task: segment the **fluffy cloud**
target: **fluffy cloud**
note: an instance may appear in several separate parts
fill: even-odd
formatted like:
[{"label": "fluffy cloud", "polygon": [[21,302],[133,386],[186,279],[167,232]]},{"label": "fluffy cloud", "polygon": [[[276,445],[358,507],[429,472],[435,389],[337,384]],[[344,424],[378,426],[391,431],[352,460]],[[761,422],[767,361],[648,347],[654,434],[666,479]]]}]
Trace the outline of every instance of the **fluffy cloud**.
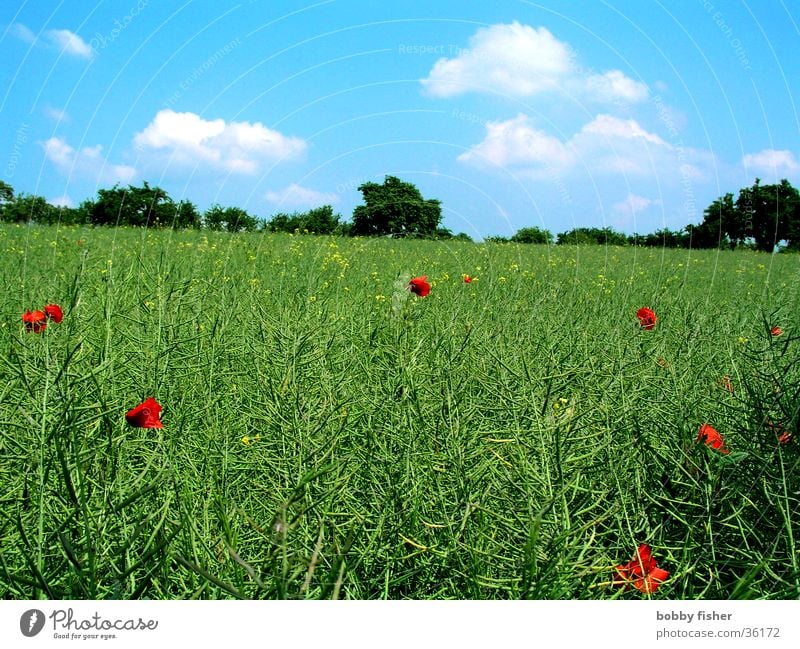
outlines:
[{"label": "fluffy cloud", "polygon": [[194,167],[201,164],[232,173],[253,174],[258,172],[262,163],[301,158],[307,148],[306,142],[299,138],[286,136],[259,123],[237,122],[226,123],[223,119],[207,120],[191,112],[180,113],[167,109],[158,112],[152,122],[133,139],[138,151],[148,155],[159,152],[167,155],[169,164]]},{"label": "fluffy cloud", "polygon": [[544,28],[537,29],[515,22],[510,25],[501,24],[480,29],[470,39],[470,47],[462,50],[452,59],[442,58],[436,62],[428,77],[421,82],[432,96],[447,97],[474,90],[483,91],[495,91],[516,96],[527,96],[554,86],[558,80],[568,73],[571,66],[569,49]]},{"label": "fluffy cloud", "polygon": [[264,197],[268,202],[282,206],[303,208],[316,207],[327,204],[335,204],[339,199],[339,195],[332,193],[325,193],[303,187],[295,183],[293,183],[280,190],[267,192]]},{"label": "fluffy cloud", "polygon": [[93,54],[92,48],[76,34],[65,29],[59,30],[49,30],[46,34],[48,40],[56,46],[63,53],[85,59],[90,59]]},{"label": "fluffy cloud", "polygon": [[15,23],[10,27],[10,32],[19,39],[30,44],[40,44],[46,46],[54,47],[63,53],[68,55],[86,59],[91,59],[93,55],[93,49],[79,36],[70,30],[64,29],[55,29],[44,32],[44,38],[40,40],[35,33],[22,23]]},{"label": "fluffy cloud", "polygon": [[44,110],[45,114],[52,119],[56,121],[69,121],[69,116],[65,110],[56,108],[55,107],[47,106]]},{"label": "fluffy cloud", "polygon": [[800,165],[791,151],[784,150],[765,149],[757,153],[751,154],[747,154],[742,158],[742,163],[748,173],[754,172],[763,174],[769,178],[769,182],[777,181],[788,176],[795,176],[800,174]]},{"label": "fluffy cloud", "polygon": [[541,166],[563,170],[572,166],[575,161],[574,153],[570,147],[557,138],[547,134],[532,125],[529,117],[520,113],[516,118],[510,120],[495,122],[490,121],[486,123],[486,135],[483,141],[459,156],[458,160],[463,162],[486,163],[503,167],[512,166]]},{"label": "fluffy cloud", "polygon": [[627,197],[613,205],[614,212],[623,216],[635,216],[639,213],[645,210],[652,205],[660,204],[660,201],[647,198],[631,193],[629,193]]},{"label": "fluffy cloud", "polygon": [[602,74],[594,74],[587,77],[584,82],[586,91],[598,100],[610,103],[621,101],[631,103],[644,101],[649,96],[649,89],[645,84],[632,80],[619,70],[612,70]]},{"label": "fluffy cloud", "polygon": [[576,58],[568,44],[558,40],[544,27],[536,28],[515,22],[511,24],[499,24],[479,29],[470,39],[468,47],[459,51],[454,58],[441,58],[434,65],[427,78],[420,80],[429,95],[436,97],[450,97],[472,91],[498,93],[515,97],[529,97],[540,93],[562,89],[573,95],[602,102],[638,102],[648,98],[649,90],[645,84],[632,80],[619,70],[611,70],[600,74],[582,69],[576,63]]},{"label": "fluffy cloud", "polygon": [[567,141],[563,141],[536,128],[527,115],[521,114],[511,120],[487,123],[485,139],[458,157],[459,161],[480,164],[485,163],[535,173],[541,170],[561,175],[580,165],[597,173],[620,172],[635,174],[645,174],[653,169],[655,161],[672,152],[672,147],[657,135],[647,131],[632,119],[624,120],[610,115],[600,114]]},{"label": "fluffy cloud", "polygon": [[46,158],[63,174],[67,176],[75,175],[88,178],[99,184],[127,183],[134,179],[137,173],[135,168],[125,165],[109,164],[102,154],[102,147],[98,145],[93,147],[86,147],[76,150],[61,137],[51,137],[43,145]]}]

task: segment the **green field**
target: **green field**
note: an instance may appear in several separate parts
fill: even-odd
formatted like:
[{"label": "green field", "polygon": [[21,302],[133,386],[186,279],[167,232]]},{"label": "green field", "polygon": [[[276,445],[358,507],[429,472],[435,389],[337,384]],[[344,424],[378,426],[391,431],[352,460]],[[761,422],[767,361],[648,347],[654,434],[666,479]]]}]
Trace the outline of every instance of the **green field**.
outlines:
[{"label": "green field", "polygon": [[[798,439],[779,445],[776,431],[795,431],[799,414],[800,265],[797,255],[563,246],[559,247],[280,235],[6,226],[0,227],[0,348],[0,595],[4,598],[281,598],[794,599],[800,597],[800,487]],[[651,594],[613,584],[616,566],[627,563],[642,542],[670,577]],[[128,426],[124,414],[151,395],[163,406],[161,430]],[[27,334],[20,315],[50,303],[64,307],[64,321]],[[696,442],[699,426],[707,423],[722,433],[729,455]],[[421,299],[404,289],[409,279],[423,274],[432,284],[431,294]],[[659,319],[652,332],[641,329],[635,313],[642,305],[653,308]]]}]

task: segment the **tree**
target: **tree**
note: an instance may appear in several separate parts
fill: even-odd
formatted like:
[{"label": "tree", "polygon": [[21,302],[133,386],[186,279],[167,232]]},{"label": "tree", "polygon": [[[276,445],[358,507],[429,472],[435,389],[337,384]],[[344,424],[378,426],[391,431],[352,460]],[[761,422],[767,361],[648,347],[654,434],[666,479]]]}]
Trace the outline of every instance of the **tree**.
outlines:
[{"label": "tree", "polygon": [[601,245],[613,245],[624,246],[628,244],[628,239],[623,233],[617,232],[609,227],[603,228],[595,228],[581,227],[557,235],[556,245],[561,245],[565,244],[578,245],[596,244]]},{"label": "tree", "polygon": [[706,221],[698,225],[687,225],[686,230],[689,240],[689,247],[696,249],[701,249],[720,248],[731,245],[729,240],[722,229],[720,222]]},{"label": "tree", "polygon": [[744,242],[747,236],[745,223],[733,200],[733,194],[727,193],[722,197],[715,200],[704,211],[704,220],[699,226],[688,225],[686,229],[691,235],[692,247],[697,248],[717,247],[725,242],[733,249]]},{"label": "tree", "polygon": [[14,191],[12,186],[8,184],[3,181],[0,181],[0,209],[2,209],[2,206],[9,202],[13,201],[14,197]]},{"label": "tree", "polygon": [[24,194],[19,194],[10,201],[3,203],[2,210],[2,220],[7,222],[16,223],[25,223],[29,222],[46,223],[50,221],[50,212],[59,209],[47,203],[44,197]]},{"label": "tree", "polygon": [[176,215],[176,209],[173,201],[166,192],[158,187],[152,187],[145,181],[142,187],[135,187],[131,185],[126,188],[122,188],[117,185],[110,189],[98,189],[98,199],[91,205],[90,222],[95,225],[122,225],[146,227],[172,225]]},{"label": "tree", "polygon": [[755,241],[755,249],[771,253],[780,241],[796,238],[798,213],[798,205],[800,201],[800,194],[785,178],[778,184],[761,186],[758,177],[751,188],[741,189],[737,204],[749,227],[749,233]]},{"label": "tree", "polygon": [[704,212],[704,222],[699,226],[687,226],[687,231],[691,229],[693,247],[712,247],[727,242],[732,249],[752,241],[757,250],[771,252],[780,241],[787,241],[790,248],[800,248],[800,193],[784,178],[779,184],[761,185],[760,179],[756,178],[753,186],[740,189],[737,199],[733,201],[733,194],[729,193],[714,201]]},{"label": "tree", "polygon": [[172,225],[176,229],[180,228],[193,229],[198,229],[202,226],[201,216],[196,207],[191,201],[183,200],[178,203],[175,209],[175,214]]},{"label": "tree", "polygon": [[206,227],[212,230],[222,230],[230,232],[238,232],[242,231],[251,232],[256,230],[258,225],[258,219],[254,216],[250,215],[246,210],[236,207],[223,207],[217,204],[213,204],[204,214],[203,220]]},{"label": "tree", "polygon": [[266,229],[273,232],[287,232],[292,233],[296,232],[312,234],[329,234],[342,233],[344,224],[340,220],[340,214],[334,213],[331,205],[325,205],[302,213],[295,212],[291,214],[279,213],[274,215],[266,225]]},{"label": "tree", "polygon": [[548,230],[535,227],[524,227],[519,230],[511,237],[511,241],[513,242],[529,244],[551,244],[553,241],[553,234]]},{"label": "tree", "polygon": [[404,182],[393,176],[386,176],[383,185],[372,182],[363,183],[358,189],[362,192],[365,205],[356,206],[353,215],[352,235],[360,236],[379,236],[384,235],[433,237],[441,220],[441,210],[440,201],[433,199],[424,199],[414,184]]}]

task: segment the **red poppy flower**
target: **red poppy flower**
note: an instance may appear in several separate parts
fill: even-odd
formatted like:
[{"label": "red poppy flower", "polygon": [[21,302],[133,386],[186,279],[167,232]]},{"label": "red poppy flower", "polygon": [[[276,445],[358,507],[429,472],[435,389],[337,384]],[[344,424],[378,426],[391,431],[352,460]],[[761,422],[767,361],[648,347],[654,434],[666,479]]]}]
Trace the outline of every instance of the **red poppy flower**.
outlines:
[{"label": "red poppy flower", "polygon": [[143,403],[130,410],[125,416],[128,423],[132,426],[142,428],[163,428],[163,425],[159,418],[159,414],[163,407],[152,397],[148,397]]},{"label": "red poppy flower", "polygon": [[704,439],[704,443],[708,446],[718,451],[723,454],[728,454],[729,450],[725,446],[725,444],[721,434],[708,424],[704,424],[700,427],[696,442],[698,442]]},{"label": "red poppy flower", "polygon": [[772,328],[770,332],[772,336],[779,336],[783,333],[781,328],[777,326],[776,326]]},{"label": "red poppy flower", "polygon": [[57,324],[61,324],[63,317],[63,312],[60,306],[56,304],[49,304],[44,308],[44,312],[48,320],[51,320]]},{"label": "red poppy flower", "polygon": [[464,275],[464,283],[470,283],[473,281],[471,276],[467,275]]},{"label": "red poppy flower", "polygon": [[32,332],[39,333],[43,331],[46,327],[46,316],[44,312],[38,310],[32,311],[27,311],[23,314],[22,318],[28,333]]},{"label": "red poppy flower", "polygon": [[427,276],[421,276],[410,280],[407,288],[420,297],[424,297],[428,295],[430,291],[430,286],[427,281]]},{"label": "red poppy flower", "polygon": [[642,307],[637,312],[637,316],[640,322],[642,328],[646,330],[652,330],[655,326],[657,318],[655,313],[650,309],[646,307]]},{"label": "red poppy flower", "polygon": [[785,445],[791,442],[793,438],[792,432],[787,430],[782,426],[774,423],[770,421],[767,425],[774,431],[777,437],[779,444]]},{"label": "red poppy flower", "polygon": [[732,393],[733,391],[733,387],[728,375],[725,375],[721,381],[721,384],[723,388]]},{"label": "red poppy flower", "polygon": [[655,592],[660,584],[668,578],[670,573],[658,567],[650,548],[647,544],[642,544],[638,547],[635,557],[627,564],[615,567],[616,575],[615,584],[624,586],[625,590],[630,584],[647,595]]}]

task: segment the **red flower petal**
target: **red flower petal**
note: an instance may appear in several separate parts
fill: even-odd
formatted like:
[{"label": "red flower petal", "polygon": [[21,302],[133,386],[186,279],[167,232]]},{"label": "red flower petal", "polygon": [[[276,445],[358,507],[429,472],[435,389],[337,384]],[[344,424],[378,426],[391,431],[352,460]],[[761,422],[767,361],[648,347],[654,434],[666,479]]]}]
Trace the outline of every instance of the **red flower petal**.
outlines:
[{"label": "red flower petal", "polygon": [[706,445],[723,454],[728,454],[729,450],[725,446],[724,440],[720,433],[708,424],[704,424],[700,427],[696,442],[699,442],[703,440]]},{"label": "red flower petal", "polygon": [[47,319],[51,320],[57,324],[61,324],[63,317],[63,312],[60,306],[56,304],[51,304],[44,307],[44,312],[47,318]]},{"label": "red flower petal", "polygon": [[667,571],[657,567],[654,567],[643,579],[639,579],[634,582],[634,586],[643,593],[651,594],[657,591],[658,586],[668,578],[669,574]]},{"label": "red flower petal", "polygon": [[27,311],[23,314],[22,318],[28,333],[32,332],[39,333],[43,331],[46,327],[46,316],[44,312],[38,310],[32,311]]},{"label": "red flower petal", "polygon": [[125,416],[129,425],[142,428],[163,428],[163,425],[159,418],[159,414],[162,409],[161,405],[152,397],[148,397],[143,403],[130,410]]},{"label": "red flower petal", "polygon": [[770,332],[772,336],[779,336],[783,333],[781,328],[777,326],[776,326],[772,328]]},{"label": "red flower petal", "polygon": [[427,276],[420,276],[422,277],[417,277],[410,280],[408,285],[408,289],[420,297],[424,297],[428,295],[430,291],[430,286],[427,280]]},{"label": "red flower petal", "polygon": [[779,444],[785,445],[791,442],[793,438],[793,435],[791,431],[785,429],[782,425],[773,423],[774,422],[770,421],[766,425],[774,431],[777,437]]},{"label": "red flower petal", "polygon": [[639,319],[641,327],[647,330],[652,330],[655,326],[657,319],[656,314],[650,309],[646,307],[641,307],[637,312],[637,318]]},{"label": "red flower petal", "polygon": [[625,588],[632,585],[643,593],[649,594],[654,593],[660,584],[667,579],[669,573],[658,567],[655,560],[652,556],[652,552],[648,544],[641,544],[637,550],[635,557],[624,566],[616,566],[614,583]]},{"label": "red flower petal", "polygon": [[472,281],[472,277],[468,275],[464,275],[464,283],[471,283]]}]

